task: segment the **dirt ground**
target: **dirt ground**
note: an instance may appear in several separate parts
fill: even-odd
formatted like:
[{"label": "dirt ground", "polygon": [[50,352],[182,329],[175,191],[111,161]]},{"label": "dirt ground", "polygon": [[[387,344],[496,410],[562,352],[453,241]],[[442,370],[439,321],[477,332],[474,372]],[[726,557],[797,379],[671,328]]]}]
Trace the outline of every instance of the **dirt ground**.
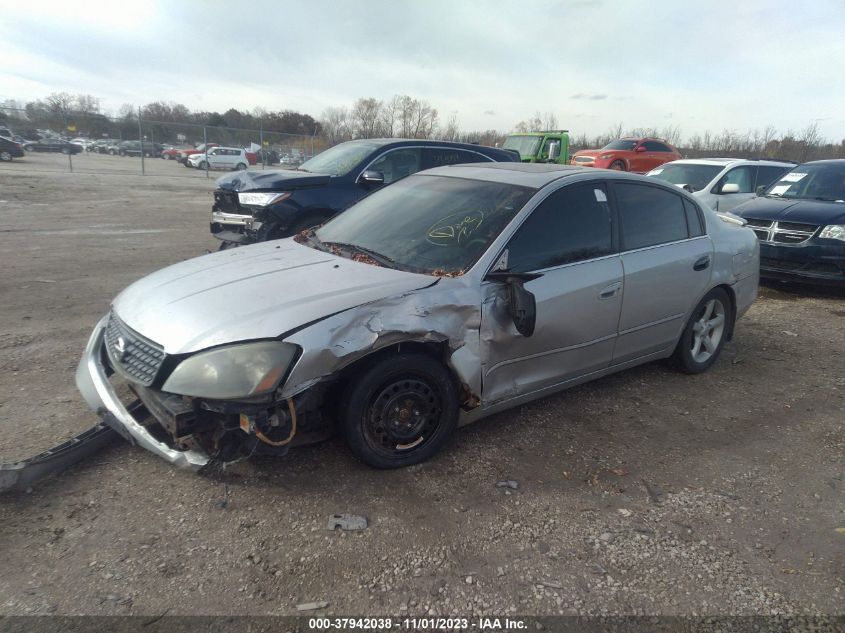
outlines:
[{"label": "dirt ground", "polygon": [[[359,464],[340,440],[292,451],[287,458],[237,464],[222,481],[179,471],[153,455],[120,442],[29,492],[0,496],[0,614],[290,614],[302,602],[328,601],[321,614],[704,614],[845,613],[845,415],[845,293],[781,286],[765,288],[711,372],[694,378],[652,363],[515,409],[459,431],[451,445],[433,461],[402,470],[381,473]],[[125,173],[128,159],[95,156],[76,159],[106,173],[65,173],[66,156],[38,155],[0,167],[0,460],[19,458],[87,429],[96,420],[77,393],[72,375],[91,329],[120,289],[149,272],[216,247],[207,230],[213,182],[174,163],[150,159],[146,177]],[[370,527],[360,532],[327,531],[327,518],[337,512],[365,515]],[[516,480],[519,488],[497,487],[502,480]]]}]

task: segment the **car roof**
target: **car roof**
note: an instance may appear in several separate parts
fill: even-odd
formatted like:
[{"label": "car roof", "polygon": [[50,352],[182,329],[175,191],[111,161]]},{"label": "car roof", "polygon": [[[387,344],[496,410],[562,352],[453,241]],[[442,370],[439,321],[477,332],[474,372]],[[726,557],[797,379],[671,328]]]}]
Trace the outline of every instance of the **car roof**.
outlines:
[{"label": "car roof", "polygon": [[538,163],[494,163],[493,162],[459,164],[433,168],[419,173],[425,175],[454,177],[510,184],[538,189],[543,187],[549,183],[564,177],[586,174],[590,174],[600,177],[616,176],[616,172],[566,165]]},{"label": "car roof", "polygon": [[716,157],[710,158],[710,157],[705,158],[687,159],[682,159],[663,164],[666,165],[678,163],[685,164],[714,165],[715,166],[726,166],[738,163],[760,164],[782,166],[795,165],[796,163],[787,160],[769,159],[746,158]]},{"label": "car roof", "polygon": [[371,138],[369,139],[359,139],[346,142],[349,144],[367,144],[381,146],[395,145],[398,146],[413,145],[428,146],[426,145],[452,147],[458,149],[463,149],[483,153],[501,155],[512,155],[511,151],[473,143],[465,143],[450,141],[430,139],[388,138]]}]

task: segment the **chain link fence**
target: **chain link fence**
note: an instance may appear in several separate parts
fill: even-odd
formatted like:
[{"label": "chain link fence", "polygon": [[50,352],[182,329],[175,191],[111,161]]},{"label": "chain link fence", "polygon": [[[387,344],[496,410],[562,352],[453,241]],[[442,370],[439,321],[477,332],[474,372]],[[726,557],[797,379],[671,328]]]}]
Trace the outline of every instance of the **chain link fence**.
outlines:
[{"label": "chain link fence", "polygon": [[70,113],[56,116],[53,121],[31,122],[23,109],[0,107],[0,135],[12,135],[24,149],[23,160],[34,170],[133,174],[167,176],[215,178],[225,171],[238,168],[245,160],[249,169],[294,168],[328,147],[326,139],[316,136],[289,134],[269,130],[237,128],[190,123],[147,120],[142,117],[140,111],[121,118],[92,114]]}]

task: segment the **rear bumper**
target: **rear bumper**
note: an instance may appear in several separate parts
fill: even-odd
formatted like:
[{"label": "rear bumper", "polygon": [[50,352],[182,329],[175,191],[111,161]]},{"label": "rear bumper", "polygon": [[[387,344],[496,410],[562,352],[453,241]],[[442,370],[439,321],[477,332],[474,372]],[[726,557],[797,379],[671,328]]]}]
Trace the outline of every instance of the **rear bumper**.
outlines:
[{"label": "rear bumper", "polygon": [[196,450],[179,451],[156,439],[130,412],[119,399],[107,377],[107,371],[102,359],[103,338],[107,317],[104,317],[96,326],[89,340],[76,372],[76,384],[87,404],[112,428],[131,443],[136,444],[154,453],[174,465],[187,469],[198,470],[207,464],[211,459],[204,453]]},{"label": "rear bumper", "polygon": [[845,245],[819,244],[812,238],[809,244],[790,246],[760,242],[760,275],[764,278],[830,285],[845,285]]}]

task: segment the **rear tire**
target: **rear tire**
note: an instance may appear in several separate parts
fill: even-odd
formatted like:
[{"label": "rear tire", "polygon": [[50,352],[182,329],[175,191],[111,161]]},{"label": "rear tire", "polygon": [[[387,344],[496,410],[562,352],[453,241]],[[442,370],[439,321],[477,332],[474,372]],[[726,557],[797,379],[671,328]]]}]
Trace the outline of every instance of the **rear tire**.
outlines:
[{"label": "rear tire", "polygon": [[245,170],[247,169],[247,165],[243,164],[244,163],[240,163],[236,165],[236,170]]},{"label": "rear tire", "polygon": [[207,168],[207,162],[205,161],[201,161],[198,166],[197,168],[201,170],[206,170]]},{"label": "rear tire", "polygon": [[730,299],[726,291],[720,288],[715,288],[706,294],[693,311],[685,327],[672,357],[673,361],[677,368],[686,373],[695,374],[704,372],[716,361],[733,326],[733,317]]},{"label": "rear tire", "polygon": [[0,161],[7,162],[11,162],[12,160],[12,156],[10,152],[6,151],[0,151]]},{"label": "rear tire", "polygon": [[621,171],[626,171],[626,168],[624,162],[620,160],[617,160],[612,163],[611,164],[609,168],[612,170]]},{"label": "rear tire", "polygon": [[459,405],[457,391],[451,376],[443,365],[431,357],[423,354],[405,353],[381,358],[365,369],[347,387],[342,397],[339,418],[347,441],[352,451],[361,461],[375,468],[388,469],[404,467],[427,460],[443,447],[457,426]]},{"label": "rear tire", "polygon": [[69,148],[62,148],[61,151],[62,154],[68,155],[71,153]]}]

